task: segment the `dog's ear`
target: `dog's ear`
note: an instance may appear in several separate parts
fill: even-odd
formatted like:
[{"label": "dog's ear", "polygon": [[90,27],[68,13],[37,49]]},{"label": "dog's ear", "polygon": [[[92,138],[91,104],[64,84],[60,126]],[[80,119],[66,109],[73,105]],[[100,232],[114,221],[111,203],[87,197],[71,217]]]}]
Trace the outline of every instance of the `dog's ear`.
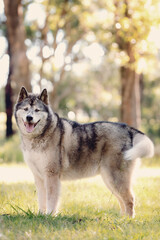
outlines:
[{"label": "dog's ear", "polygon": [[39,99],[47,105],[48,105],[49,102],[48,97],[47,89],[43,89],[39,97]]},{"label": "dog's ear", "polygon": [[26,89],[24,88],[26,87],[22,87],[19,94],[17,102],[19,103],[23,101],[24,99],[28,97],[28,93]]}]

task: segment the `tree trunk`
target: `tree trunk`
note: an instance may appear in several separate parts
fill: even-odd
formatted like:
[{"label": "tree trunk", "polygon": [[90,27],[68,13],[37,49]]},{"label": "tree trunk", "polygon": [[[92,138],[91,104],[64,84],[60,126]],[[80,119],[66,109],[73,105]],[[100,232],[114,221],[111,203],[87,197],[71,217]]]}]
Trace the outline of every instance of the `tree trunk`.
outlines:
[{"label": "tree trunk", "polygon": [[12,87],[14,91],[14,95],[20,89],[22,85],[26,87],[29,91],[31,88],[30,80],[29,67],[29,63],[28,59],[26,55],[26,48],[25,44],[26,34],[23,22],[23,9],[21,4],[21,0],[4,0],[5,8],[5,12],[7,19],[6,23],[7,27],[7,34],[10,51],[10,63],[12,70],[11,76],[11,81]]},{"label": "tree trunk", "polygon": [[[141,123],[141,107],[140,94],[141,96],[140,89],[140,75],[136,73],[135,65],[136,61],[135,54],[135,48],[134,46],[127,37],[125,39],[125,32],[123,32],[123,29],[115,28],[115,32],[116,42],[118,45],[120,51],[124,51],[127,55],[129,59],[129,60],[124,67],[123,65],[120,69],[121,87],[121,121],[127,123],[127,124],[136,128],[139,128]],[[132,19],[132,12],[130,11],[129,4],[129,0],[120,1],[116,0],[114,2],[116,10],[115,15],[115,27],[117,23],[118,24],[119,24],[119,20],[123,17],[129,20],[129,23]],[[122,4],[124,5],[124,16],[121,16],[120,12],[119,11],[119,7],[123,5]]]},{"label": "tree trunk", "polygon": [[24,29],[23,18],[23,9],[21,4],[21,0],[4,0],[5,11],[6,19],[7,32],[8,46],[8,50],[10,58],[10,66],[8,80],[6,88],[6,105],[7,123],[6,136],[11,135],[13,134],[12,127],[12,107],[16,100],[17,96],[17,95],[21,87],[21,86],[25,86],[30,92],[31,89],[29,69],[29,62],[26,55],[26,47],[24,42],[26,38],[25,27]]},{"label": "tree trunk", "polygon": [[141,112],[140,105],[141,107],[140,94],[140,75],[135,72],[135,71],[128,67],[121,67],[121,94],[122,98],[121,109],[121,121],[127,123],[127,124],[136,128],[139,128],[141,123]]},{"label": "tree trunk", "polygon": [[5,90],[5,96],[6,112],[7,117],[6,126],[6,136],[7,138],[13,135],[12,120],[12,113],[13,115],[12,109],[13,105],[12,107],[12,90],[10,82],[9,81],[6,85]]}]

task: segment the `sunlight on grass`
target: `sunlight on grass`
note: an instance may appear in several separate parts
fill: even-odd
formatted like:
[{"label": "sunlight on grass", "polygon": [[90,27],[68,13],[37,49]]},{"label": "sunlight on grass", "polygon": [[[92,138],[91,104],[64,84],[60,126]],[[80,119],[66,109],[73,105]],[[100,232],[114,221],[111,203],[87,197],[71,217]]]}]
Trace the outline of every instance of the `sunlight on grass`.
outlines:
[{"label": "sunlight on grass", "polygon": [[25,183],[7,184],[0,184],[0,225],[1,223],[0,233],[1,239],[54,239],[67,240],[74,239],[79,240],[83,239],[87,240],[106,239],[127,239],[137,240],[142,239],[148,240],[152,239],[156,240],[160,239],[160,231],[159,227],[160,221],[160,210],[159,201],[160,197],[159,178],[139,178],[137,183],[134,188],[136,196],[136,215],[135,219],[120,216],[118,203],[116,199],[106,188],[99,177],[96,178],[88,180],[83,180],[72,182],[62,182],[62,191],[61,202],[59,212],[55,217],[48,215],[37,214],[37,198],[34,184]]}]

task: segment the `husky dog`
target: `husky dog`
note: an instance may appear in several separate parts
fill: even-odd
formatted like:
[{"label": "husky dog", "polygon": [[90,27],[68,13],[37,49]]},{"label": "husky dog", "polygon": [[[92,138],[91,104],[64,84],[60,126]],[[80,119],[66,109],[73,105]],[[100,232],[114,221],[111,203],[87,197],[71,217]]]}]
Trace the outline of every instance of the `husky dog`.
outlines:
[{"label": "husky dog", "polygon": [[22,149],[25,160],[33,173],[38,194],[39,210],[41,213],[55,214],[60,190],[60,180],[76,179],[94,176],[100,173],[105,184],[116,197],[119,201],[122,212],[132,217],[134,216],[134,196],[131,187],[131,182],[134,166],[137,158],[144,157],[149,157],[153,156],[154,150],[153,142],[143,133],[123,123],[117,123],[102,121],[82,124],[62,118],[52,111],[49,105],[47,90],[45,88],[39,96],[28,92],[22,86],[15,108],[15,117],[21,135]]}]

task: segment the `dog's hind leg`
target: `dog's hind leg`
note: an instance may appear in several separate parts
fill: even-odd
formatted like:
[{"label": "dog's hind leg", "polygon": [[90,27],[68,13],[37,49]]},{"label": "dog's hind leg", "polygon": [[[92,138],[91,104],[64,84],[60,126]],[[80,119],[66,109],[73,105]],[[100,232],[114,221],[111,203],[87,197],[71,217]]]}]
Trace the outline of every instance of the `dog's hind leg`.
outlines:
[{"label": "dog's hind leg", "polygon": [[124,171],[121,170],[117,168],[116,169],[108,166],[105,166],[101,168],[101,175],[104,181],[104,182],[111,192],[116,196],[119,201],[122,213],[124,212],[131,217],[134,217],[134,196],[131,189],[131,177],[130,173],[127,169]]}]

